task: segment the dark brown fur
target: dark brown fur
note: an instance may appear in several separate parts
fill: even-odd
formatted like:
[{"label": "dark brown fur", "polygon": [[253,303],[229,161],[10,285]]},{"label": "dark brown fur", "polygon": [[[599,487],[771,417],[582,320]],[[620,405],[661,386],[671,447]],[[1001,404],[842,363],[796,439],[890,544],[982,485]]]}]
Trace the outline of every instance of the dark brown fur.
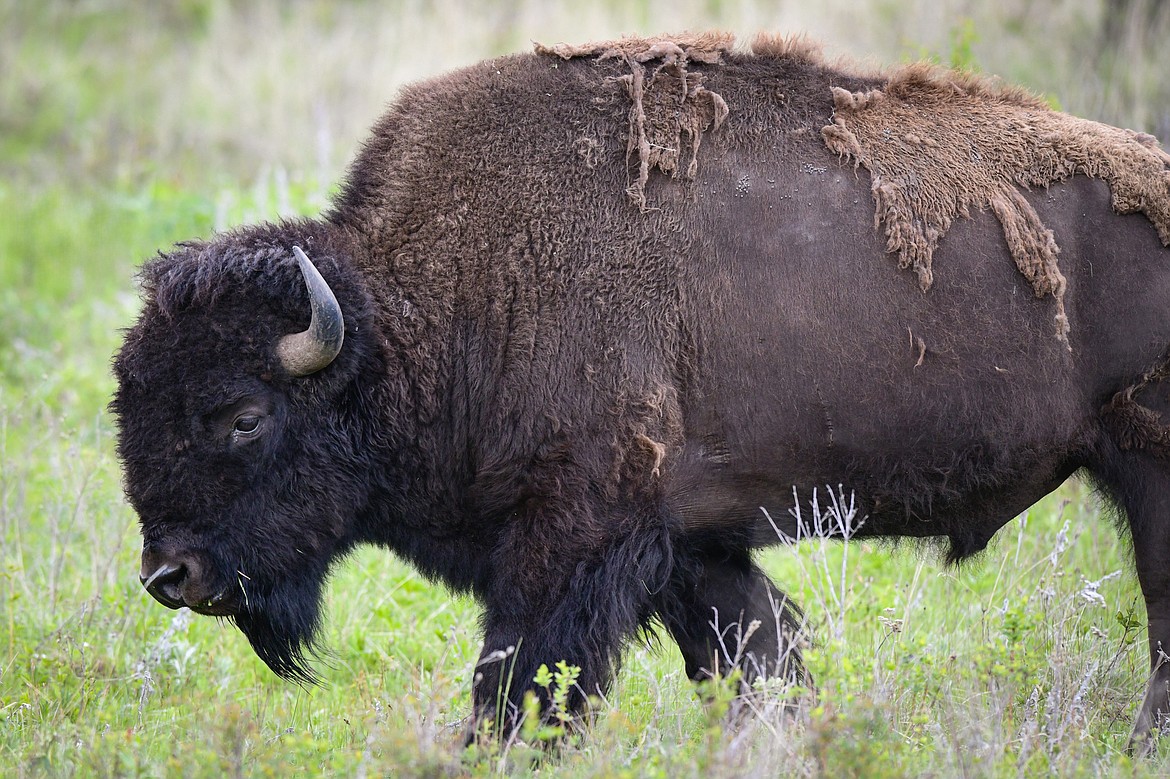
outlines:
[{"label": "dark brown fur", "polygon": [[[1001,226],[977,208],[930,237],[931,259],[940,270],[927,295],[897,270],[874,226],[867,174],[826,146],[820,131],[843,113],[840,97],[893,89],[885,81],[825,65],[804,45],[762,41],[752,55],[714,38],[632,40],[499,58],[407,88],[373,130],[332,209],[320,220],[253,227],[176,248],[144,268],[146,307],[117,358],[119,449],[144,535],[144,570],[171,559],[188,573],[165,586],[197,608],[227,592],[214,611],[234,618],[268,664],[286,676],[307,677],[322,583],[330,566],[358,543],[386,545],[428,575],[484,602],[484,659],[474,693],[477,713],[514,712],[540,663],[577,663],[584,694],[605,690],[626,639],[655,619],[663,623],[680,647],[689,674],[800,675],[796,612],[752,562],[751,549],[806,533],[789,510],[838,485],[857,494],[862,536],[941,538],[954,561],[979,552],[1002,525],[1083,467],[1128,516],[1151,614],[1151,642],[1170,641],[1170,510],[1170,471],[1155,451],[1164,437],[1162,360],[1170,344],[1170,256],[1147,217],[1116,215],[1108,188],[1073,167],[1047,190],[1017,192],[1003,207],[1030,214],[1059,242],[1071,355],[1051,334],[1051,311],[1032,298],[1046,265],[1024,279]],[[302,245],[335,291],[345,314],[346,341],[335,363],[298,379],[283,372],[272,350],[281,335],[306,327],[307,301],[289,249]],[[712,623],[743,626],[762,621],[738,659],[722,654]],[[240,405],[264,424],[261,436],[242,444],[231,431]],[[1138,733],[1170,711],[1170,699],[1152,687]],[[924,166],[938,165],[926,143],[913,145]]]}]

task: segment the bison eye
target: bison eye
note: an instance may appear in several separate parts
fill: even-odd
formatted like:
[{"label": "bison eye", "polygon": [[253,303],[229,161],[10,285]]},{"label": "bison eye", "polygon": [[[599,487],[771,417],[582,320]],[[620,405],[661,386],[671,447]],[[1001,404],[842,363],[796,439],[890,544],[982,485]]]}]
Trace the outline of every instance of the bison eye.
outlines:
[{"label": "bison eye", "polygon": [[258,392],[246,395],[234,401],[225,404],[209,414],[206,420],[209,433],[230,446],[245,445],[262,437],[272,426],[274,406],[274,401],[270,393]]},{"label": "bison eye", "polygon": [[243,415],[235,419],[233,426],[233,433],[239,437],[249,437],[254,435],[259,431],[260,425],[260,417],[256,415]]}]

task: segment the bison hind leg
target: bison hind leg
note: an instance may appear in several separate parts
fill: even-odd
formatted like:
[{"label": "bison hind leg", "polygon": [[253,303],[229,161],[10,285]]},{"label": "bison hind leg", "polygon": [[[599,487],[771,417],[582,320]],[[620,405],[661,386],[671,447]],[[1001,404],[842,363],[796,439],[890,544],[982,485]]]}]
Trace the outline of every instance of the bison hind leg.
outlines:
[{"label": "bison hind leg", "polygon": [[782,684],[807,686],[811,684],[802,660],[803,613],[754,563],[748,551],[719,549],[716,553],[698,554],[686,559],[677,559],[671,585],[657,598],[658,616],[681,650],[688,676],[697,682],[715,678],[728,678],[738,672],[740,693],[751,694],[762,680],[776,680]]},{"label": "bison hind leg", "polygon": [[1138,711],[1128,748],[1129,752],[1144,756],[1153,753],[1170,732],[1170,550],[1170,465],[1160,451],[1154,453],[1141,449],[1124,449],[1110,440],[1099,448],[1095,462],[1090,463],[1090,471],[1098,489],[1122,511],[1130,532],[1136,572],[1145,602],[1148,622],[1149,674],[1145,697]]}]

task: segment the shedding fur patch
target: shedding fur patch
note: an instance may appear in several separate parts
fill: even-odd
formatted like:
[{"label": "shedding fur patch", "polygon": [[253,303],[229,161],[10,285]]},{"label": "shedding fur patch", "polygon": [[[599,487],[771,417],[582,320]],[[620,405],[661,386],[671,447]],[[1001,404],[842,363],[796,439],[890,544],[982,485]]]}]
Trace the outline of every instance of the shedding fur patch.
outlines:
[{"label": "shedding fur patch", "polygon": [[688,69],[691,63],[718,64],[734,44],[734,36],[726,32],[653,38],[623,38],[619,40],[575,46],[563,44],[548,47],[537,44],[536,52],[564,58],[593,57],[602,60],[616,58],[625,60],[631,72],[616,79],[625,85],[631,101],[627,153],[634,179],[625,191],[640,209],[646,210],[645,187],[653,168],[673,177],[695,178],[698,166],[697,157],[704,131],[718,128],[729,114],[723,97],[703,87],[704,75]]},{"label": "shedding fur patch", "polygon": [[1170,458],[1170,431],[1160,413],[1141,405],[1135,396],[1152,384],[1160,384],[1170,378],[1170,353],[1132,385],[1116,393],[1102,409],[1102,417],[1111,425],[1118,444],[1122,450],[1141,449],[1149,451],[1162,458]]},{"label": "shedding fur patch", "polygon": [[1056,303],[1055,336],[1068,346],[1069,325],[1064,306],[1066,281],[1058,266],[1058,243],[1020,190],[1055,183],[1079,174],[1106,180],[1112,190],[1112,206],[1117,213],[1143,212],[1155,226],[1164,245],[1170,246],[1170,157],[1152,136],[1073,117],[1053,110],[1021,90],[1002,88],[977,77],[938,71],[923,64],[903,69],[889,79],[884,89],[857,93],[834,87],[834,122],[821,130],[827,147],[871,172],[876,228],[884,225],[888,252],[897,254],[900,267],[913,269],[924,292],[933,284],[932,254],[957,215],[969,217],[971,206],[991,209],[1001,223],[1010,254],[1038,298],[1050,294]]},{"label": "shedding fur patch", "polygon": [[[711,31],[701,33],[687,33],[653,37],[627,36],[614,40],[576,44],[559,43],[551,46],[535,43],[533,48],[537,54],[554,55],[566,60],[574,58],[589,57],[608,58],[630,56],[643,62],[653,59],[669,51],[680,49],[688,53],[688,57],[696,60],[718,62],[723,54],[733,49],[735,42],[734,33]],[[710,61],[702,57],[713,57]]]}]

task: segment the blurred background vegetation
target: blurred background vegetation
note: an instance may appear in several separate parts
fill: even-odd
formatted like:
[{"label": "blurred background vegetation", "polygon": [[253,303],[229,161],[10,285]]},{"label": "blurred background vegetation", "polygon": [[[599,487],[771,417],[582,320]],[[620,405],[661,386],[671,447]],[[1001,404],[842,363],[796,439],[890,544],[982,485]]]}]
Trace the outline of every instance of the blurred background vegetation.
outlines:
[{"label": "blurred background vegetation", "polygon": [[[0,774],[221,774],[290,768],[354,775],[380,749],[397,770],[411,760],[447,765],[434,751],[443,725],[467,713],[467,673],[476,653],[475,608],[429,587],[384,554],[362,554],[339,574],[330,637],[336,688],[309,694],[271,679],[235,632],[210,620],[185,620],[150,603],[138,585],[136,519],[122,500],[106,402],[112,389],[109,359],[137,308],[133,269],[159,248],[240,223],[320,210],[371,123],[402,84],[487,57],[547,43],[709,28],[734,30],[745,44],[756,31],[807,32],[838,54],[872,65],[924,58],[989,73],[1036,90],[1065,111],[1170,138],[1170,4],[1161,0],[820,0],[601,0],[569,3],[544,0],[239,0],[0,0]],[[1132,577],[1111,574],[1127,567],[1125,550],[1075,487],[1072,508],[1040,510],[1015,540],[1014,575],[996,566],[933,579],[913,558],[896,562],[865,548],[853,552],[848,583],[840,556],[822,567],[794,557],[769,563],[817,615],[818,569],[841,571],[839,587],[826,602],[840,609],[851,596],[851,630],[862,642],[813,659],[828,707],[810,716],[811,753],[843,756],[842,773],[962,772],[972,753],[1042,776],[1062,753],[1061,773],[1117,759],[1144,675],[1143,618]],[[710,767],[712,732],[697,709],[677,720],[662,717],[693,705],[686,683],[660,689],[656,678],[679,673],[672,655],[655,661],[640,649],[615,694],[616,709],[658,729],[661,745],[619,732],[616,752],[603,737],[595,751],[626,766],[639,753],[635,775],[738,773],[733,764]],[[1054,626],[1068,622],[1082,641],[1100,641],[1100,653],[1075,655],[1065,676],[1044,677],[1045,658],[1071,652]],[[1079,716],[1072,737],[1043,730],[1033,754],[1001,707],[1030,723]],[[959,600],[972,605],[962,630],[943,622]],[[964,679],[955,661],[978,673],[968,694],[939,680]],[[849,710],[832,708],[835,678],[841,685]],[[698,743],[678,760],[667,743]],[[946,603],[917,617],[919,599]],[[1076,571],[1095,596],[1083,604]],[[1087,694],[1094,700],[1091,716],[1076,708]],[[967,704],[968,695],[988,695],[988,704]],[[1039,674],[1047,699],[1029,686]],[[1057,533],[1070,515],[1079,529]],[[1028,611],[1054,602],[1064,611]],[[1052,579],[1027,579],[1037,569]]]},{"label": "blurred background vegetation", "polygon": [[[961,67],[984,70],[1047,95],[1058,107],[1090,118],[1170,137],[1170,90],[1165,43],[1170,37],[1170,4],[1162,0],[891,0],[806,2],[802,0],[606,0],[574,4],[529,0],[351,0],[249,0],[41,0],[0,0],[0,199],[7,221],[38,225],[18,238],[6,232],[0,248],[0,288],[32,286],[57,296],[110,294],[130,288],[126,272],[150,250],[174,238],[225,226],[231,218],[270,216],[267,203],[244,215],[234,191],[271,187],[276,209],[288,211],[298,189],[317,207],[377,115],[403,83],[497,54],[530,49],[531,41],[554,42],[713,27],[735,30],[745,42],[758,30],[803,31],[826,42],[829,51],[875,64],[927,57]],[[109,221],[136,224],[150,233],[142,243],[114,246],[101,241],[101,227]],[[63,253],[61,231],[90,235],[93,248],[82,258]],[[184,208],[157,209],[157,201],[172,197],[187,199]],[[36,257],[55,258],[45,268]]]}]

